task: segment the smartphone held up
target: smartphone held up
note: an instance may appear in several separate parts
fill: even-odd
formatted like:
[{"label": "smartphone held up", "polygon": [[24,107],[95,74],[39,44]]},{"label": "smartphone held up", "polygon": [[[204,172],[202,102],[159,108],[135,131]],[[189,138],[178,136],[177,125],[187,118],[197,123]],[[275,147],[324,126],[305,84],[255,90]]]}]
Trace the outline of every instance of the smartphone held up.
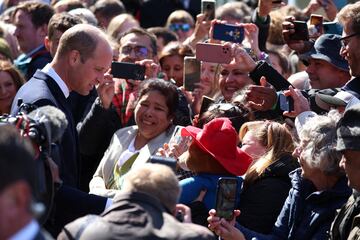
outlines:
[{"label": "smartphone held up", "polygon": [[223,218],[227,220],[231,220],[233,218],[233,214],[237,204],[238,197],[240,192],[241,182],[239,178],[233,177],[221,177],[223,178],[219,178],[217,186],[216,203],[216,216]]},{"label": "smartphone held up", "polygon": [[144,80],[145,78],[145,66],[137,64],[124,62],[117,62],[113,61],[111,67],[111,74],[116,78],[128,79],[139,80]]},{"label": "smartphone held up", "polygon": [[244,39],[245,35],[244,27],[240,25],[229,24],[225,24],[215,23],[213,29],[213,38],[217,40],[221,40],[231,42],[237,43],[241,43]]},{"label": "smartphone held up", "polygon": [[215,19],[215,0],[202,0],[201,3],[201,14],[202,12],[205,16],[204,20],[206,21],[210,21],[214,19]]},{"label": "smartphone held up", "polygon": [[183,85],[185,90],[188,91],[193,91],[196,87],[196,86],[200,81],[200,77],[201,63],[194,57],[185,56],[184,61],[184,70]]}]

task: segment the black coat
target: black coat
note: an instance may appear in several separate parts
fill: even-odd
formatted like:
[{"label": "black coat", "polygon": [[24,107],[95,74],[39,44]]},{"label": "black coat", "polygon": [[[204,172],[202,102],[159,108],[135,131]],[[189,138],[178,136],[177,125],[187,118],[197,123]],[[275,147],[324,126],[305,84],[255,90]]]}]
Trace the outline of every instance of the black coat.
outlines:
[{"label": "black coat", "polygon": [[244,187],[240,197],[240,203],[239,208],[241,213],[237,220],[240,224],[254,231],[265,234],[271,232],[273,226],[281,210],[285,200],[291,187],[291,180],[288,174],[299,166],[297,160],[290,155],[285,155],[277,161],[270,165],[260,177],[253,183]]}]

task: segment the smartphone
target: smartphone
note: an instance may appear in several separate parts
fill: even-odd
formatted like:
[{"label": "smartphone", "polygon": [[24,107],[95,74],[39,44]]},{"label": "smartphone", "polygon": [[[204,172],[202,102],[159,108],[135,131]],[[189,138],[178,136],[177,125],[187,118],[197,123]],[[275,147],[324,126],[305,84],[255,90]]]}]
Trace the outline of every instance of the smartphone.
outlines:
[{"label": "smartphone", "polygon": [[211,104],[215,103],[215,100],[211,98],[204,95],[203,97],[202,95],[202,99],[199,115],[200,116],[205,112],[206,112]]},{"label": "smartphone", "polygon": [[215,25],[214,23],[213,34],[213,38],[219,40],[227,41],[231,42],[240,43],[244,40],[244,28],[245,27],[231,24],[222,24],[216,23]]},{"label": "smartphone", "polygon": [[232,177],[221,177],[223,178],[219,178],[217,185],[216,202],[216,215],[221,218],[223,218],[227,220],[231,220],[233,217],[233,213],[235,209],[237,202],[238,195],[240,191],[239,190],[240,186],[238,178]]},{"label": "smartphone", "polygon": [[223,63],[227,64],[231,62],[232,59],[230,47],[224,46],[220,44],[204,43],[197,43],[196,46],[196,58],[197,60],[206,62],[223,64]]},{"label": "smartphone", "polygon": [[205,16],[204,20],[206,21],[210,21],[214,19],[215,17],[215,0],[202,0],[201,3],[201,13],[205,14]]},{"label": "smartphone", "polygon": [[323,16],[315,14],[311,14],[310,19],[310,25],[314,26],[314,28],[315,30],[313,35],[317,35],[316,36],[323,34]]},{"label": "smartphone", "polygon": [[183,85],[186,91],[192,91],[196,88],[196,84],[200,82],[200,77],[201,63],[194,57],[185,56],[184,61],[184,68],[183,75],[184,73],[183,80]]},{"label": "smartphone", "polygon": [[294,102],[292,97],[290,96],[285,96],[284,93],[280,93],[279,96],[280,108],[281,110],[290,112],[294,110]]},{"label": "smartphone", "polygon": [[144,80],[145,78],[145,66],[140,65],[138,64],[123,62],[117,62],[113,61],[111,67],[111,74],[116,78],[128,79],[139,80]]},{"label": "smartphone", "polygon": [[190,136],[182,136],[181,133],[182,126],[176,126],[172,136],[169,141],[169,143],[168,143],[170,148],[174,145],[176,144],[177,145],[183,150],[183,152],[187,151],[189,147],[192,140],[192,137]]},{"label": "smartphone", "polygon": [[342,35],[343,29],[342,25],[338,22],[324,22],[323,25],[323,29],[325,34],[335,34]]},{"label": "smartphone", "polygon": [[175,172],[176,170],[177,163],[175,159],[173,158],[159,156],[153,155],[151,155],[148,162],[152,163],[161,164],[165,165],[169,167]]},{"label": "smartphone", "polygon": [[299,40],[308,41],[309,39],[309,35],[307,26],[306,22],[302,21],[294,21],[293,24],[294,24],[294,28],[295,32],[288,37],[292,40]]}]

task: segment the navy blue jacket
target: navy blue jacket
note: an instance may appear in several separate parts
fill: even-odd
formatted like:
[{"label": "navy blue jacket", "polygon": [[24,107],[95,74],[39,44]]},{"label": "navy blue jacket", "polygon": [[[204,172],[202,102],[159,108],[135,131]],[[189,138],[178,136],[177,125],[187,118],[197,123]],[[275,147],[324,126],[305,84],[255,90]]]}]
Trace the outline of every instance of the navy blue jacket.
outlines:
[{"label": "navy blue jacket", "polygon": [[247,239],[325,239],[329,238],[328,232],[330,229],[331,224],[335,217],[336,211],[338,209],[345,203],[351,194],[351,190],[347,185],[347,180],[345,176],[339,179],[339,180],[332,189],[323,191],[317,191],[311,182],[301,177],[301,169],[297,169],[291,173],[292,181],[292,188],[279,216],[270,235],[264,235],[249,230],[239,225],[237,226],[244,234]]},{"label": "navy blue jacket", "polygon": [[43,72],[37,71],[31,79],[20,88],[14,99],[11,111],[11,114],[14,115],[18,112],[17,101],[20,97],[24,103],[29,103],[34,104],[38,107],[49,105],[54,106],[64,112],[68,121],[68,126],[64,133],[61,142],[59,143],[60,161],[57,163],[59,167],[60,177],[67,186],[78,187],[79,167],[80,157],[78,149],[78,140],[75,126],[74,124],[70,106],[67,101],[63,93],[57,83],[53,79]]}]

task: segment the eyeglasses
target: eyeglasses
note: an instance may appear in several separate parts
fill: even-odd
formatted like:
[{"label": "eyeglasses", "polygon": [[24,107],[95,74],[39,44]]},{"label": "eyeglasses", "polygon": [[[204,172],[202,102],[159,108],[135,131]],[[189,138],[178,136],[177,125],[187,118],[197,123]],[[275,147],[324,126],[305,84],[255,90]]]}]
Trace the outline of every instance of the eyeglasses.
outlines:
[{"label": "eyeglasses", "polygon": [[185,23],[181,24],[175,23],[174,24],[170,24],[169,29],[175,32],[176,32],[180,30],[184,32],[188,32],[189,31],[191,27],[190,28],[190,24]]},{"label": "eyeglasses", "polygon": [[346,40],[348,39],[358,35],[360,35],[360,32],[356,32],[356,33],[351,34],[347,36],[340,38],[341,43],[342,47],[346,47],[348,45],[349,41],[350,40]]},{"label": "eyeglasses", "polygon": [[149,49],[143,46],[137,46],[133,47],[131,46],[123,46],[121,49],[121,54],[123,54],[130,55],[133,50],[134,52],[136,57],[140,58],[144,58],[148,57],[150,51],[149,50]]}]

